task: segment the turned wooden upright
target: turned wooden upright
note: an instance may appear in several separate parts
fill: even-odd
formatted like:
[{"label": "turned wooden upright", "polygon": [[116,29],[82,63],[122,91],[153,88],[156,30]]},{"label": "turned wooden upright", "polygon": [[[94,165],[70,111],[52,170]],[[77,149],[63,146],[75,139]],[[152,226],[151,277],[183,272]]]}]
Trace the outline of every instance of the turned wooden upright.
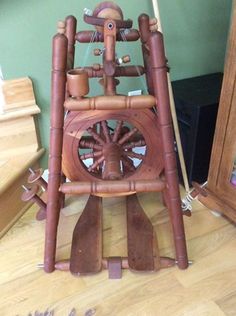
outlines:
[{"label": "turned wooden upright", "polygon": [[[133,21],[124,19],[121,9],[112,2],[107,1],[99,4],[92,13],[83,15],[85,22],[94,26],[96,30],[76,32],[76,18],[72,16],[66,18],[65,23],[60,22],[58,33],[53,37],[52,66],[49,172],[44,267],[46,272],[51,272],[55,269],[69,270],[76,275],[98,272],[103,268],[108,268],[110,278],[119,278],[122,267],[138,271],[154,271],[177,264],[180,269],[187,268],[188,262],[184,229],[176,166],[176,160],[168,91],[166,58],[164,52],[163,35],[157,31],[156,22],[144,13],[139,18],[139,30],[131,29]],[[127,258],[102,258],[102,197],[121,195],[127,196],[127,210],[128,250]],[[160,256],[153,227],[139,203],[136,192],[161,191],[169,211],[173,232],[176,258],[165,258]],[[65,194],[90,193],[90,198],[75,228],[72,240],[71,257],[68,261],[56,262],[57,229],[59,217]],[[81,43],[102,42],[105,50],[95,49],[94,54],[102,59],[102,63],[92,66],[74,68],[75,40]],[[117,95],[116,88],[119,83],[118,77],[125,76],[130,77],[144,75],[146,76],[148,95],[131,96]],[[144,65],[133,66],[121,65],[131,61],[129,56],[117,58],[116,42],[135,41],[140,39]],[[103,96],[89,97],[89,78],[97,78],[103,88]],[[143,147],[144,154],[138,153],[133,149]],[[86,166],[87,158],[93,162]],[[138,166],[133,160],[138,159]],[[67,177],[71,182],[64,182]],[[65,109],[70,112],[65,115]]]}]

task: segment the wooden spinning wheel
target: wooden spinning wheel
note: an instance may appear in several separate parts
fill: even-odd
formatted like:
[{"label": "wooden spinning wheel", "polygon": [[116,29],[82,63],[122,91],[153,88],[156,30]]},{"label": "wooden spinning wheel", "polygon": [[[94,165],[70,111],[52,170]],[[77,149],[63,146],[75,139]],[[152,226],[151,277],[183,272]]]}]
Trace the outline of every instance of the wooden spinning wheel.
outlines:
[{"label": "wooden spinning wheel", "polygon": [[[156,122],[156,118],[152,111],[148,110],[138,111],[132,110],[107,112],[94,111],[92,116],[88,114],[90,112],[71,112],[66,119],[63,146],[63,171],[70,181],[93,181],[105,179],[111,180],[126,179],[157,179],[163,168],[163,163],[161,155],[157,155],[161,148],[160,137],[160,132]],[[136,149],[142,147],[144,153],[139,153]],[[84,164],[90,159],[89,165]],[[158,158],[153,160],[153,155]],[[84,149],[88,150],[84,154]],[[157,135],[154,139],[153,134]]]},{"label": "wooden spinning wheel", "polygon": [[[84,13],[84,21],[95,27],[95,31],[81,31],[76,33],[76,17],[68,16],[65,22],[59,23],[58,32],[53,39],[50,140],[49,167],[49,181],[47,186],[46,227],[44,270],[49,273],[55,270],[70,270],[72,274],[78,275],[99,272],[103,268],[108,268],[110,278],[120,278],[122,267],[137,271],[155,271],[177,264],[180,269],[186,269],[188,265],[183,219],[178,183],[172,124],[170,113],[167,77],[167,67],[162,34],[157,31],[156,20],[150,19],[148,15],[142,13],[138,19],[139,30],[132,29],[132,21],[124,19],[122,10],[113,2],[105,1],[98,5],[91,14]],[[126,194],[127,236],[127,257],[116,257],[104,258],[102,251],[102,197]],[[169,211],[172,228],[176,258],[160,257],[156,237],[152,224],[139,203],[136,192],[161,192]],[[89,193],[89,199],[74,229],[72,241],[70,260],[56,262],[57,230],[61,208],[66,194],[78,194]],[[100,42],[104,45],[103,49],[94,49],[94,55],[102,59],[102,63],[90,66],[74,68],[75,46],[76,41],[84,43]],[[134,77],[146,75],[147,95],[126,96],[117,94],[116,87],[120,82],[117,77]],[[116,42],[136,41],[140,39],[143,56],[143,65],[121,65],[131,61],[129,56],[117,57]],[[97,78],[103,87],[103,95],[89,97],[89,78]],[[31,192],[27,194],[31,197]]]}]

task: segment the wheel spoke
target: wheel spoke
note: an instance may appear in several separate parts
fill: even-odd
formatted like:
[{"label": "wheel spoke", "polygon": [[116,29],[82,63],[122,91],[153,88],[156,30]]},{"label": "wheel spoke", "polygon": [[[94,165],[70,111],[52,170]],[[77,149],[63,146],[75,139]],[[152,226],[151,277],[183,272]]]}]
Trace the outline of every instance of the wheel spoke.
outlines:
[{"label": "wheel spoke", "polygon": [[117,142],[118,139],[120,135],[121,130],[123,123],[123,121],[117,121],[117,123],[113,136],[112,140],[113,142]]},{"label": "wheel spoke", "polygon": [[133,128],[133,129],[124,135],[118,142],[121,146],[122,145],[129,139],[138,131],[137,128]]},{"label": "wheel spoke", "polygon": [[105,159],[105,157],[103,156],[101,157],[88,168],[89,173],[90,172],[97,168]]},{"label": "wheel spoke", "polygon": [[138,140],[140,141],[131,142],[123,145],[123,149],[131,149],[137,147],[141,147],[146,145],[146,142],[143,140]]},{"label": "wheel spoke", "polygon": [[95,131],[94,132],[92,128],[88,128],[87,131],[92,137],[93,135],[93,137],[99,144],[104,145],[105,143],[105,142]]},{"label": "wheel spoke", "polygon": [[143,154],[139,154],[131,151],[124,151],[123,154],[124,155],[128,156],[132,158],[136,158],[140,160],[143,160],[145,156]]},{"label": "wheel spoke", "polygon": [[121,159],[123,164],[126,169],[128,169],[128,171],[134,171],[136,170],[133,164],[133,161],[129,158],[125,156],[122,156]]},{"label": "wheel spoke", "polygon": [[80,142],[80,146],[81,148],[85,148],[100,150],[102,149],[102,146],[95,143],[95,141],[87,141],[82,139]]},{"label": "wheel spoke", "polygon": [[108,128],[107,121],[102,121],[101,123],[104,135],[107,143],[110,143],[111,142],[110,133],[109,129]]},{"label": "wheel spoke", "polygon": [[98,152],[93,152],[80,155],[80,159],[83,160],[91,158],[96,158],[101,156],[102,155],[102,151],[96,151]]}]

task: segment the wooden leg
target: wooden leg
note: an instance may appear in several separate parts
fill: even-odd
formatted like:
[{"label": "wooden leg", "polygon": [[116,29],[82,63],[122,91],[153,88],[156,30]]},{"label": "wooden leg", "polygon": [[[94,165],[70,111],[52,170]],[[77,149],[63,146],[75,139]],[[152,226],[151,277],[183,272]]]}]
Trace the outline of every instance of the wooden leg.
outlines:
[{"label": "wooden leg", "polygon": [[46,228],[45,243],[44,266],[45,272],[52,272],[55,268],[56,245],[57,237],[57,229],[61,204],[61,193],[58,191],[61,184],[61,177],[62,147],[64,116],[64,106],[66,79],[67,47],[68,41],[66,35],[57,33],[53,39],[53,55],[52,76],[51,109],[50,132],[50,141],[49,164],[49,176],[47,196],[47,209]]},{"label": "wooden leg", "polygon": [[169,209],[172,226],[175,245],[177,263],[179,268],[184,269],[188,267],[188,262],[186,244],[181,203],[178,180],[176,162],[176,158],[174,148],[174,139],[172,123],[170,109],[168,87],[167,74],[166,59],[164,50],[163,35],[159,32],[153,32],[150,36],[149,41],[152,70],[152,76],[154,84],[154,90],[157,102],[157,107],[158,117],[157,122],[160,126],[163,149],[164,171],[167,189],[166,191],[167,199],[167,204]]}]

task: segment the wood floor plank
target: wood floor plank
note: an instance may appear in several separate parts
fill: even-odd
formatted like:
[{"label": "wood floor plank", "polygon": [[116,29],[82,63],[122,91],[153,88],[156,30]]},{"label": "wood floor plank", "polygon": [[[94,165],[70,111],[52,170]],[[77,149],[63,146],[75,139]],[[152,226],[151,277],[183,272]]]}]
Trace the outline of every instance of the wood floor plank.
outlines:
[{"label": "wood floor plank", "polygon": [[236,312],[236,289],[235,291],[223,297],[216,301],[216,304],[224,311],[225,315],[230,316],[235,316]]},{"label": "wood floor plank", "polygon": [[[78,316],[91,312],[96,316],[116,315],[121,316],[132,316],[136,315],[145,316],[223,316],[234,315],[236,286],[236,230],[235,226],[222,217],[216,218],[211,213],[195,201],[192,218],[185,218],[189,254],[190,259],[194,259],[194,264],[184,271],[180,271],[175,267],[154,273],[135,273],[125,270],[121,280],[109,280],[107,271],[86,277],[74,277],[68,272],[57,271],[51,274],[46,274],[41,270],[37,269],[36,264],[42,262],[44,242],[44,222],[35,222],[35,212],[36,208],[32,207],[8,233],[0,242],[1,255],[0,260],[0,316],[26,316],[30,312],[37,310],[44,311],[48,308],[53,309],[55,316],[66,316],[75,307]],[[121,198],[104,199],[104,220],[103,225],[104,255],[127,255],[126,232],[125,199]],[[159,248],[162,253],[173,254],[172,240],[170,235],[171,229],[169,222],[168,212],[159,201],[159,194],[140,194],[139,199],[141,204],[158,233]],[[58,232],[58,247],[57,256],[58,260],[69,258],[73,229],[81,213],[82,209],[77,212],[66,213],[61,215]]]}]

